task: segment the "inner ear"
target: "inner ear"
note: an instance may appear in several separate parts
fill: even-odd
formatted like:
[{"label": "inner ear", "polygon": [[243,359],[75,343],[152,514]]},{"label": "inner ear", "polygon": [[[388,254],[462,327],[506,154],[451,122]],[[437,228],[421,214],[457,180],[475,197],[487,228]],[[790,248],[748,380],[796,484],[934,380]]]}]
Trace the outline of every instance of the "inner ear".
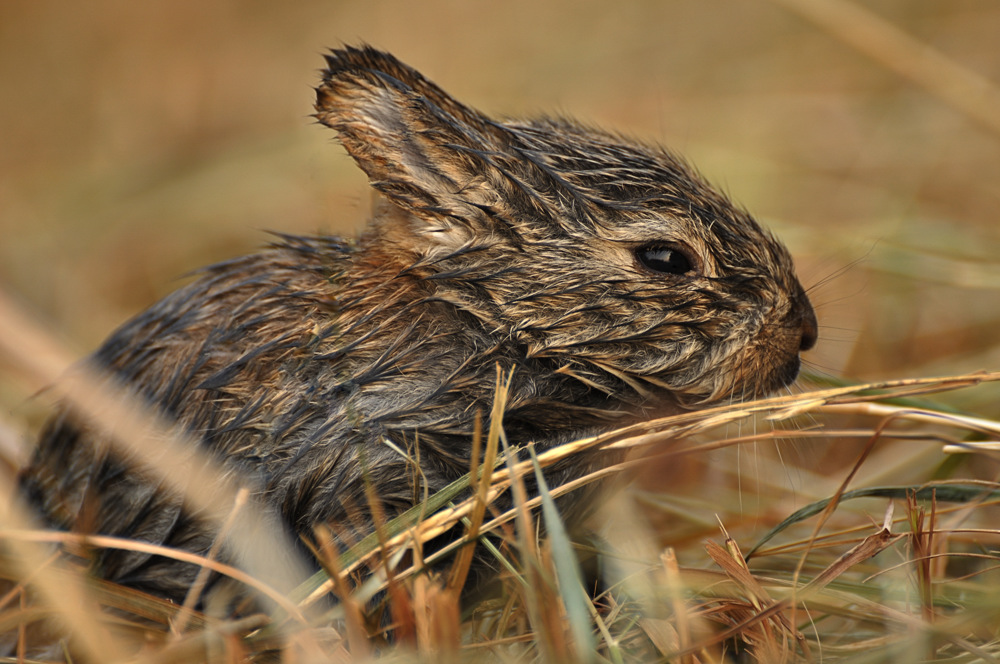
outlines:
[{"label": "inner ear", "polygon": [[366,47],[335,50],[326,56],[327,68],[323,71],[322,84],[317,88],[316,119],[336,131],[342,144],[368,176],[373,186],[398,205],[416,212],[455,212],[456,196],[474,183],[488,180],[488,162],[483,155],[502,153],[504,140],[502,127],[475,111],[466,107],[414,70],[387,53]]}]

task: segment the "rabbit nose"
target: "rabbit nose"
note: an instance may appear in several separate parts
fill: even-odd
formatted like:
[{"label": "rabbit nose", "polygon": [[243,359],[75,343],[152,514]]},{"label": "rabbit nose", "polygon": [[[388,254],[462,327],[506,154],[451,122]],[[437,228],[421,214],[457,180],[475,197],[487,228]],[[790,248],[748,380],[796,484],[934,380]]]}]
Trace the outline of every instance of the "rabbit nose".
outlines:
[{"label": "rabbit nose", "polygon": [[801,334],[799,348],[800,352],[808,351],[814,347],[818,338],[818,323],[814,312],[808,301],[803,302],[804,310],[801,315],[800,332]]}]

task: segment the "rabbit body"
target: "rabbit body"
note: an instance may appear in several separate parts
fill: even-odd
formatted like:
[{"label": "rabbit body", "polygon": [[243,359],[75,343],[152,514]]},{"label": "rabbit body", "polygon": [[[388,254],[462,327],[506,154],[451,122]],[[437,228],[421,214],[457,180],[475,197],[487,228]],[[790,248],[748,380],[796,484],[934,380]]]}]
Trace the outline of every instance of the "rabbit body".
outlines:
[{"label": "rabbit body", "polygon": [[[664,150],[564,120],[496,121],[468,108],[388,54],[366,47],[332,51],[317,94],[317,119],[333,129],[379,193],[370,224],[357,241],[287,236],[259,253],[217,265],[118,329],[93,358],[198,438],[227,468],[248,478],[261,502],[277,511],[292,533],[309,534],[318,523],[336,530],[359,522],[350,510],[365,509],[364,472],[390,517],[468,472],[475,411],[490,412],[498,366],[514,377],[503,421],[508,439],[547,448],[596,432],[721,401],[762,396],[793,381],[799,368],[799,353],[815,343],[817,321],[784,247],[677,157]],[[127,537],[205,553],[216,534],[151,479],[102,450],[101,437],[70,412],[62,412],[45,428],[34,460],[21,476],[22,491],[53,526]],[[97,575],[177,601],[182,600],[198,568],[147,554],[102,549],[93,555]],[[552,470],[554,483],[578,477],[602,461],[592,454]],[[419,448],[419,474],[397,449]],[[572,514],[574,501],[560,503]]]}]

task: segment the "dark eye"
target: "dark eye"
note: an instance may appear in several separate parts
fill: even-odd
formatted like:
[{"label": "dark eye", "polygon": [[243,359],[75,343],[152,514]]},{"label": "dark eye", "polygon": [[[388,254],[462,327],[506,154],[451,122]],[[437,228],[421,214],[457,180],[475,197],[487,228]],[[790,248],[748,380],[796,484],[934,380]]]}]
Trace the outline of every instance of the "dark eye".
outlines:
[{"label": "dark eye", "polygon": [[686,254],[674,246],[663,244],[656,244],[640,247],[635,250],[635,254],[640,263],[647,268],[658,273],[677,275],[684,275],[690,273],[694,270],[694,263]]}]

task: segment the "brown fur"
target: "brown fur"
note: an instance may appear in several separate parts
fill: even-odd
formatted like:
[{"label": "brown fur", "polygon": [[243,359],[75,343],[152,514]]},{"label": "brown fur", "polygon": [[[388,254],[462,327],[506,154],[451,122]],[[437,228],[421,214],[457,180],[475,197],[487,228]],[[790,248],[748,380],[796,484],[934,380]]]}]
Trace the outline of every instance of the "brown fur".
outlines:
[{"label": "brown fur", "polygon": [[[97,352],[95,359],[199,438],[227,467],[245,475],[262,503],[277,510],[294,533],[310,533],[315,523],[348,526],[348,506],[363,506],[363,466],[390,515],[412,506],[423,493],[408,462],[382,440],[410,449],[419,438],[422,480],[432,493],[468,470],[474,412],[490,410],[496,366],[515,373],[504,423],[508,439],[547,447],[654,415],[766,394],[795,380],[799,352],[815,342],[816,320],[784,247],[679,159],[665,150],[564,120],[496,121],[467,108],[392,56],[365,47],[332,51],[317,94],[317,119],[333,129],[381,195],[370,225],[357,242],[291,236],[257,254],[207,268],[195,282],[173,293],[120,328]],[[206,552],[214,534],[147,478],[111,457],[93,458],[101,438],[65,412],[49,423],[21,488],[50,523]],[[101,551],[95,560],[98,575],[176,600],[183,598],[195,568],[137,552]],[[682,274],[656,272],[639,259],[651,244],[682,253],[692,268]],[[554,482],[586,472],[597,460],[589,456],[553,471]]]}]

